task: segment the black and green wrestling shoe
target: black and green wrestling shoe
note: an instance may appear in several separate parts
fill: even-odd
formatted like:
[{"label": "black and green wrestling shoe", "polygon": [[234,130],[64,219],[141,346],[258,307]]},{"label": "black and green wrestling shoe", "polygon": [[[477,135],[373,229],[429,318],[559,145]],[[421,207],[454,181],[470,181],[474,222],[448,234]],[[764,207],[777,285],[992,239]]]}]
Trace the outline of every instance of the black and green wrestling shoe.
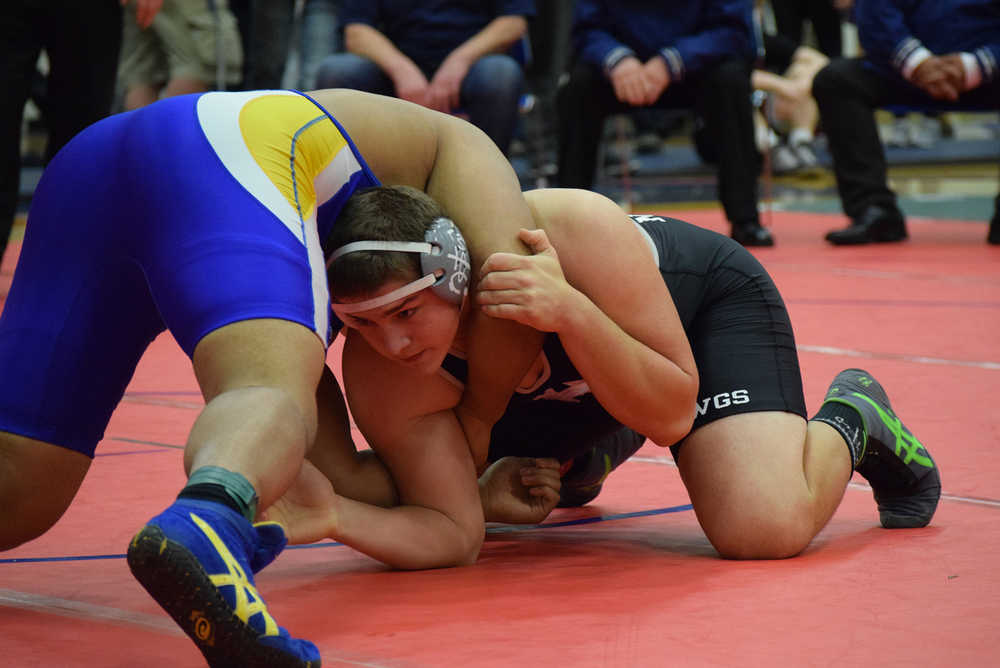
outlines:
[{"label": "black and green wrestling shoe", "polygon": [[596,445],[584,453],[573,458],[561,479],[560,500],[556,506],[562,508],[583,506],[598,496],[608,475],[641,448],[646,441],[646,437],[626,427],[623,427],[603,437]]},{"label": "black and green wrestling shoe", "polygon": [[860,369],[847,369],[838,374],[828,391],[823,405],[833,402],[849,406],[860,414],[863,424],[863,437],[855,468],[871,485],[879,511],[881,524],[886,528],[917,528],[927,526],[934,514],[941,495],[941,486],[939,470],[926,448],[902,423],[893,410],[884,389],[868,372]]}]

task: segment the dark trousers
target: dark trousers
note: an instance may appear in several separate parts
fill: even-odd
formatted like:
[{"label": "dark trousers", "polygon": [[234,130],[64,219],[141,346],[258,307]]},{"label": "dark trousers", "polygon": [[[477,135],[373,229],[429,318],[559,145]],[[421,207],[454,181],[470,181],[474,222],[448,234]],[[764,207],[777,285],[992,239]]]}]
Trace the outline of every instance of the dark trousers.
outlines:
[{"label": "dark trousers", "polygon": [[0,5],[0,158],[0,257],[5,248],[18,204],[21,162],[21,133],[23,114],[40,52],[45,48],[50,66],[45,98],[41,105],[48,136],[45,163],[78,132],[111,112],[122,32],[122,12],[119,0],[97,0],[86,2],[75,0],[4,0]]},{"label": "dark trousers", "polygon": [[1000,80],[996,80],[961,95],[957,102],[951,103],[936,100],[894,73],[875,69],[858,59],[835,59],[814,77],[813,93],[819,108],[822,126],[827,137],[839,194],[845,214],[856,219],[870,204],[890,209],[896,208],[896,196],[888,187],[886,156],[879,134],[874,111],[879,107],[895,106],[925,110],[1000,110]]},{"label": "dark trousers", "polygon": [[[735,225],[758,221],[758,177],[762,160],[755,144],[751,100],[750,63],[728,59],[699,74],[696,79],[670,85],[653,107],[671,109],[694,109],[705,124],[705,136],[722,157],[717,166],[718,196],[728,220]],[[558,91],[557,106],[559,118],[559,184],[563,187],[588,189],[592,187],[604,120],[610,115],[638,109],[618,101],[604,71],[579,62],[573,68],[568,82]]]},{"label": "dark trousers", "polygon": [[801,45],[803,40],[804,23],[807,19],[812,25],[820,51],[831,58],[842,57],[842,18],[840,12],[833,5],[832,0],[771,0],[777,32],[793,41],[797,45]]},{"label": "dark trousers", "polygon": [[243,47],[243,80],[240,87],[245,90],[272,89],[281,87],[294,26],[294,0],[230,0],[228,6],[236,19]]}]

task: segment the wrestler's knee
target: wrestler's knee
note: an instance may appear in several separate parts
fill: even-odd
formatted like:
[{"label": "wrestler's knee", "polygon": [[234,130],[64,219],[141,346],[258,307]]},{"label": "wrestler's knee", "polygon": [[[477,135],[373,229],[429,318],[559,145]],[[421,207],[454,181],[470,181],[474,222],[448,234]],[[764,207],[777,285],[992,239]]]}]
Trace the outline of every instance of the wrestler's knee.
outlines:
[{"label": "wrestler's knee", "polygon": [[713,546],[723,558],[744,560],[765,559],[781,559],[796,556],[808,545],[814,534],[813,522],[806,507],[799,508],[793,503],[783,507],[759,507],[751,503],[737,508],[730,508],[706,518],[699,517],[706,534]]},{"label": "wrestler's knee", "polygon": [[91,459],[78,452],[32,439],[0,431],[0,534],[0,551],[11,549],[40,536],[55,524],[69,506],[90,466]]}]

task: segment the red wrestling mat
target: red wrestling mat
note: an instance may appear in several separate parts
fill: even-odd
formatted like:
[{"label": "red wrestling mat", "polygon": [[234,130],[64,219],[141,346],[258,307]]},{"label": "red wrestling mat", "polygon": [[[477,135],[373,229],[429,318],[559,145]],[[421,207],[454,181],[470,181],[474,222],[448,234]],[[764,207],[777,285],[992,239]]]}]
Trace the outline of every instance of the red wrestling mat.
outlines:
[{"label": "red wrestling mat", "polygon": [[[585,667],[885,665],[889,666],[994,666],[1000,647],[994,631],[1000,608],[1000,461],[993,452],[1000,436],[1000,414],[995,405],[1000,383],[1000,248],[986,246],[984,224],[910,220],[911,241],[901,245],[833,249],[822,242],[822,233],[845,222],[842,216],[773,213],[777,248],[754,251],[781,287],[796,327],[809,409],[815,410],[832,376],[844,366],[866,366],[884,383],[903,418],[929,448],[941,467],[945,495],[929,529],[882,531],[869,490],[856,478],[831,522],[801,557],[783,561],[735,562],[718,559],[698,526],[668,453],[649,444],[610,478],[596,504],[582,510],[555,512],[541,528],[493,527],[476,566],[425,572],[394,572],[346,547],[329,542],[288,551],[257,578],[278,622],[319,645],[326,666],[416,667],[574,665]],[[147,353],[74,505],[54,529],[40,539],[0,556],[0,641],[6,666],[203,666],[199,653],[131,577],[122,555],[133,532],[171,500],[182,484],[181,446],[202,402],[187,362],[173,341],[162,336]],[[670,213],[720,231],[725,227],[717,212]],[[9,288],[13,248],[0,275],[0,296]]]}]

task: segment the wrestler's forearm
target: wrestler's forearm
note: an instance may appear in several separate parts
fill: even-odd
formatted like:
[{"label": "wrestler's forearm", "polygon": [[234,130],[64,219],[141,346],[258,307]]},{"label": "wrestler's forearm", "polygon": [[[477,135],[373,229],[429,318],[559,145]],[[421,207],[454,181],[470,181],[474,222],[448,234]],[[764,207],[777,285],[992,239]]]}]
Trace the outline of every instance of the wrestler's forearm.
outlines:
[{"label": "wrestler's forearm", "polygon": [[463,524],[436,510],[417,506],[397,506],[393,508],[382,508],[340,497],[334,523],[330,533],[331,537],[394,568],[413,570],[467,565],[475,562],[481,547],[485,531],[484,522]]},{"label": "wrestler's forearm", "polygon": [[558,332],[562,345],[594,396],[608,412],[624,424],[662,445],[670,445],[678,441],[689,431],[694,415],[697,379],[669,357],[637,340],[624,331],[584,294],[576,291],[573,305],[565,309],[566,317]]}]

